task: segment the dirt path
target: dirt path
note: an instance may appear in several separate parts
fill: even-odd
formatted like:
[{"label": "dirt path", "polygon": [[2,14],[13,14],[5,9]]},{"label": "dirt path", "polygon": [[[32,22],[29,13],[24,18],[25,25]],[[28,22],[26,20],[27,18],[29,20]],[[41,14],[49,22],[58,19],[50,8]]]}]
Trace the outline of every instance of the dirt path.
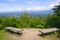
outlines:
[{"label": "dirt path", "polygon": [[26,29],[25,30],[23,33],[22,37],[18,39],[21,40],[41,40],[43,39],[39,37],[38,34],[39,33],[37,29],[36,30],[34,29],[28,29],[30,30]]},{"label": "dirt path", "polygon": [[19,36],[12,34],[8,35],[10,34],[7,35],[9,36],[7,40],[9,39],[16,40],[54,40],[49,38],[51,37],[47,38],[45,38],[38,36],[39,32],[38,30],[40,29],[23,29],[25,30],[21,33],[23,34]]}]

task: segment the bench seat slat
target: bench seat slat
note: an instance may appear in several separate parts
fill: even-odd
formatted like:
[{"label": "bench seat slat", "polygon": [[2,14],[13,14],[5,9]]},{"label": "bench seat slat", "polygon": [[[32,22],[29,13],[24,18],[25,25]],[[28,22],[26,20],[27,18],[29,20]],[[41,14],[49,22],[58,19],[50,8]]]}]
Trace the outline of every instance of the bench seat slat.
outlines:
[{"label": "bench seat slat", "polygon": [[41,34],[49,33],[54,32],[59,30],[56,28],[51,28],[49,29],[42,29],[38,31],[42,33]]}]

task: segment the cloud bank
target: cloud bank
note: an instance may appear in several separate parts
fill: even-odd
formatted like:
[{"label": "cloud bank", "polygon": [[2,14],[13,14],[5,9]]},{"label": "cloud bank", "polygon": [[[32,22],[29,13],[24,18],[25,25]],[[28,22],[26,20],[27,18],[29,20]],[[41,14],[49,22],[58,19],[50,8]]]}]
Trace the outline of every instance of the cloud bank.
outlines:
[{"label": "cloud bank", "polygon": [[33,10],[31,11],[35,10],[33,11],[42,10],[48,10],[52,9],[55,5],[59,5],[58,1],[59,3],[60,1],[60,0],[53,0],[55,1],[50,0],[46,1],[38,0],[5,0],[5,2],[1,1],[0,2],[0,11],[21,11],[28,10],[26,11]]}]

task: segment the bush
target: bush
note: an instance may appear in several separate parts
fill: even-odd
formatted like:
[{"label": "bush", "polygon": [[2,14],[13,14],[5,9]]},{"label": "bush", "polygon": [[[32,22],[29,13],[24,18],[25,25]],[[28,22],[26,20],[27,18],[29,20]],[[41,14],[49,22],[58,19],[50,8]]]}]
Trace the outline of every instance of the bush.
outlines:
[{"label": "bush", "polygon": [[[17,27],[17,28],[44,28],[45,20],[44,19],[43,20],[41,16],[38,17],[34,17],[28,14],[28,13],[24,13],[24,14],[17,18],[13,16],[13,17],[0,17],[0,18],[2,18],[0,19],[3,22],[0,22],[0,29],[6,28],[5,27],[11,26],[11,27]],[[1,19],[2,19],[2,20]]]}]

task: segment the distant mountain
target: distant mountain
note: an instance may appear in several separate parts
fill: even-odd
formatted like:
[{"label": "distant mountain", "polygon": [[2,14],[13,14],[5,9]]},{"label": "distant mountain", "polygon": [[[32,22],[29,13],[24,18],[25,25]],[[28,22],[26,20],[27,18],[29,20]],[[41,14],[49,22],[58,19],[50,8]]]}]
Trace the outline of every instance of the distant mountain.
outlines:
[{"label": "distant mountain", "polygon": [[[53,11],[51,10],[44,10],[42,11],[26,11],[32,16],[38,16],[42,15],[46,16],[50,13],[51,14],[53,14]],[[0,16],[19,16],[24,12],[22,11],[12,11],[8,12],[0,12]]]}]

